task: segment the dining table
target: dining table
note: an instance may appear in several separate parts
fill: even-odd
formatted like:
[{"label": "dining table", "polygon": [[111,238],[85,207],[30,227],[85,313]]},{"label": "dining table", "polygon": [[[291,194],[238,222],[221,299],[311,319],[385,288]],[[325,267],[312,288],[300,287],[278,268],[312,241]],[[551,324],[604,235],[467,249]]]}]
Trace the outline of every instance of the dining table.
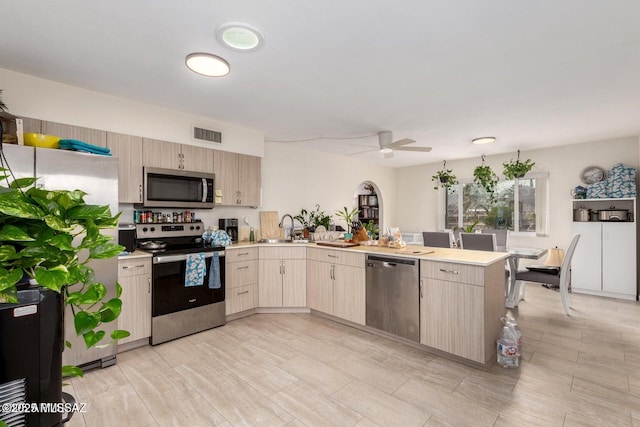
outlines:
[{"label": "dining table", "polygon": [[509,285],[505,301],[505,308],[516,308],[521,298],[521,289],[520,284],[516,279],[516,272],[517,274],[520,259],[540,259],[547,253],[547,249],[538,248],[514,247],[510,247],[506,249],[509,254],[508,260],[510,272]]}]

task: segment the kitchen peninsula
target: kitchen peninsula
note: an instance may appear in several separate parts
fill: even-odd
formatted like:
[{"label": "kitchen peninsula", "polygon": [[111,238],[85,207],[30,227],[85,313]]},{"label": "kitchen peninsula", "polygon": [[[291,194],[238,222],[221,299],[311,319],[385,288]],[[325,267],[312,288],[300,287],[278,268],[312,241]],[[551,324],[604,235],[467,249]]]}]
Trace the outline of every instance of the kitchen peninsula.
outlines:
[{"label": "kitchen peninsula", "polygon": [[[415,288],[420,304],[420,348],[477,366],[486,367],[495,361],[495,340],[500,326],[500,317],[504,315],[504,268],[506,253],[410,246],[398,249],[362,245],[350,248],[328,248],[309,243],[285,243],[279,244],[242,243],[227,247],[227,321],[255,313],[308,311],[370,332],[391,335],[366,326],[364,317],[366,288],[365,279],[365,254],[374,254],[418,260],[420,265],[420,279]],[[296,303],[265,307],[259,302],[267,300]],[[274,258],[280,260],[279,269],[259,267],[261,263],[273,263]],[[306,258],[306,281],[301,271],[300,261]],[[295,259],[288,260],[286,255],[295,249]],[[288,267],[295,260],[295,270],[288,271]],[[286,280],[291,273],[295,275],[296,281]],[[271,284],[263,289],[263,283]]]}]

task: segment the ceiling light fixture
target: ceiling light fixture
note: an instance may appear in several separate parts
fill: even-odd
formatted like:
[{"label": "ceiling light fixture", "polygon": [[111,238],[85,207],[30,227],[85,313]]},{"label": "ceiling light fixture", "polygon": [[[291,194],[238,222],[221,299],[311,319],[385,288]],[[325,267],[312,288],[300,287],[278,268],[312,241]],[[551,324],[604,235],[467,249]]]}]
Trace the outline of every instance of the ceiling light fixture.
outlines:
[{"label": "ceiling light fixture", "polygon": [[244,51],[250,51],[258,49],[263,44],[264,38],[258,29],[248,24],[240,22],[232,22],[223,24],[216,29],[216,37],[222,44],[235,50]]},{"label": "ceiling light fixture", "polygon": [[474,144],[485,144],[492,143],[496,141],[496,138],[494,137],[481,137],[479,138],[473,139],[472,142]]},{"label": "ceiling light fixture", "polygon": [[210,77],[221,77],[230,73],[230,66],[228,62],[222,58],[212,54],[199,52],[197,53],[192,53],[186,56],[185,61],[186,66],[195,73]]},{"label": "ceiling light fixture", "polygon": [[381,151],[379,152],[385,154],[389,153],[391,153],[394,151],[390,148],[388,148],[384,147],[386,148],[382,148],[378,151]]}]

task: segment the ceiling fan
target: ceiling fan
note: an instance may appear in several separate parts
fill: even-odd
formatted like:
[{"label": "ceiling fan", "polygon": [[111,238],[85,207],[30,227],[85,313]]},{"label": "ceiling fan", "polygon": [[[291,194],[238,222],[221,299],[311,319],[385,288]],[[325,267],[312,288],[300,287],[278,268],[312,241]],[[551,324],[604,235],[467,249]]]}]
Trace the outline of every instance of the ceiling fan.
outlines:
[{"label": "ceiling fan", "polygon": [[379,150],[384,156],[384,158],[389,158],[393,157],[393,151],[402,151],[425,152],[429,152],[433,149],[430,147],[419,146],[415,147],[407,147],[406,145],[415,143],[416,141],[408,138],[404,138],[393,142],[393,135],[391,131],[382,131],[378,132],[379,144],[379,148],[372,148],[367,150],[349,154],[354,155]]}]

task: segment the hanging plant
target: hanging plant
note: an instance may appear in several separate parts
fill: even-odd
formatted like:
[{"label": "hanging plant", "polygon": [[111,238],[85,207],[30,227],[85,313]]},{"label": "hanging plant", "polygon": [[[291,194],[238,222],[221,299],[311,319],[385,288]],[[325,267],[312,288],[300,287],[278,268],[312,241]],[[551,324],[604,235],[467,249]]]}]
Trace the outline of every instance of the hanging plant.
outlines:
[{"label": "hanging plant", "polygon": [[0,89],[0,112],[5,111],[6,111],[7,108],[2,99],[2,94],[3,90]]},{"label": "hanging plant", "polygon": [[474,170],[473,174],[475,183],[483,187],[488,194],[490,198],[491,203],[495,202],[495,192],[496,186],[499,181],[499,178],[491,168],[491,167],[485,165],[485,155],[481,155],[482,162],[481,166],[477,166]]},{"label": "hanging plant", "polygon": [[455,174],[453,174],[451,169],[446,169],[446,161],[443,161],[443,169],[439,171],[434,175],[432,176],[432,180],[435,183],[434,190],[436,190],[441,187],[447,190],[451,191],[453,187],[459,183]]},{"label": "hanging plant", "polygon": [[536,164],[529,159],[528,159],[523,162],[520,161],[520,150],[517,151],[517,160],[515,161],[512,160],[508,162],[503,162],[503,174],[507,180],[511,180],[517,178],[521,178],[525,176],[533,167]]}]

